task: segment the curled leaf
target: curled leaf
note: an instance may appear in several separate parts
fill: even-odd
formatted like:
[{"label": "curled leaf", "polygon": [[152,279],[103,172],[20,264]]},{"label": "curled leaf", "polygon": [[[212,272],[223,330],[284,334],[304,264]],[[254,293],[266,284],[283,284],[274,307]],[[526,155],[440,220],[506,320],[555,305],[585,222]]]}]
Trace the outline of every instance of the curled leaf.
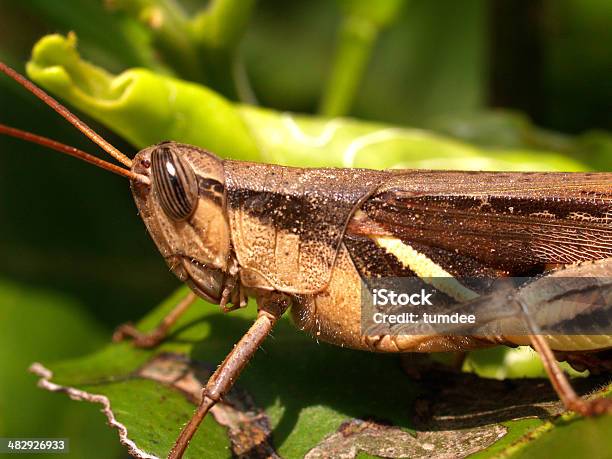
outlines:
[{"label": "curled leaf", "polygon": [[170,139],[203,146],[211,150],[228,154],[240,159],[257,157],[257,148],[238,112],[230,102],[205,87],[166,76],[158,75],[146,69],[132,69],[115,76],[81,59],[76,50],[76,36],[49,35],[40,40],[34,48],[31,61],[27,64],[27,73],[33,80],[79,109],[102,122],[139,147]]},{"label": "curled leaf", "polygon": [[320,167],[329,166],[381,168],[399,167],[413,168],[481,170],[583,170],[586,166],[556,153],[525,150],[501,150],[483,149],[423,130],[360,121],[348,118],[324,118],[284,113],[233,103],[205,87],[161,75],[142,69],[132,69],[115,76],[81,59],[76,50],[76,38],[51,35],[39,40],[26,70],[32,79],[86,113],[104,123],[140,148],[168,139],[198,145],[225,157],[263,161],[299,166]]}]

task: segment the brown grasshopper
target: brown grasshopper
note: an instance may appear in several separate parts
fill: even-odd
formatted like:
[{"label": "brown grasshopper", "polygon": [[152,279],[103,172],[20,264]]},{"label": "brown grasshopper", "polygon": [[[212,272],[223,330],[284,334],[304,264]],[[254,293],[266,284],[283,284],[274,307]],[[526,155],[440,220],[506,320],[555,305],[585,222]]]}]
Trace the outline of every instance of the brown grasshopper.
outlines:
[{"label": "brown grasshopper", "polygon": [[[364,278],[387,276],[451,277],[476,276],[502,277],[535,274],[554,276],[612,277],[612,173],[539,173],[439,172],[414,170],[308,169],[224,160],[198,147],[166,141],[139,151],[132,160],[114,148],[68,110],[20,74],[0,62],[0,70],[45,102],[124,166],[120,167],[55,141],[0,124],[0,132],[58,150],[130,179],[133,196],[145,225],[172,272],[192,290],[151,333],[142,333],[129,324],[120,327],[113,338],[132,337],[136,346],[152,347],[164,339],[169,329],[198,296],[227,310],[245,306],[249,296],[258,300],[257,319],[210,378],[203,390],[201,404],[178,438],[168,457],[180,458],[209,409],[225,395],[283,313],[290,307],[296,325],[320,339],[337,345],[374,352],[421,352],[460,351],[500,344],[512,346],[531,344],[541,357],[552,384],[567,408],[587,416],[612,411],[611,399],[580,399],[557,364],[559,355],[579,363],[612,347],[612,337],[604,333],[594,339],[582,335],[558,337],[542,335],[528,313],[522,314],[529,333],[517,336],[496,335],[474,336],[439,335],[364,335],[361,328],[361,283]],[[604,355],[598,363],[609,364]],[[592,289],[591,283],[579,289]]]}]

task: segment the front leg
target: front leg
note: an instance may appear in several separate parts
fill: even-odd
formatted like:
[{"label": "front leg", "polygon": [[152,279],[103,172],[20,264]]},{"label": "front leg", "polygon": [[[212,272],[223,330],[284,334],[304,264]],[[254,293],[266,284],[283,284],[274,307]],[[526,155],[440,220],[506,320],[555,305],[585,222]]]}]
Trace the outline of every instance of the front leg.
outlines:
[{"label": "front leg", "polygon": [[230,390],[240,374],[289,305],[289,299],[285,295],[274,293],[266,293],[264,297],[258,298],[259,309],[256,321],[234,347],[210,378],[202,391],[202,398],[199,406],[188,424],[183,428],[168,457],[170,459],[177,459],[182,457],[190,441],[209,410]]},{"label": "front leg", "polygon": [[189,308],[195,301],[197,297],[194,292],[189,292],[161,321],[153,331],[146,333],[139,331],[132,323],[127,323],[120,325],[114,333],[112,338],[113,342],[119,342],[127,338],[132,338],[134,346],[140,348],[151,348],[156,346],[166,338],[170,329],[176,322]]}]

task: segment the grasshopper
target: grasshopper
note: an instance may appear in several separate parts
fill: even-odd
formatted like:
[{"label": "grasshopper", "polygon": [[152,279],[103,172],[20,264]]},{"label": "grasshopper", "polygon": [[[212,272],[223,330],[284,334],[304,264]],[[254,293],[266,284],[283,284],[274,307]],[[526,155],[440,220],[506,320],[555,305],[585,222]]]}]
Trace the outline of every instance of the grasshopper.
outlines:
[{"label": "grasshopper", "polygon": [[[335,345],[373,352],[422,352],[461,351],[495,345],[530,345],[539,353],[552,384],[566,407],[586,416],[612,411],[612,400],[602,398],[586,400],[578,397],[556,362],[559,356],[575,362],[609,363],[602,351],[612,348],[612,336],[605,333],[596,336],[572,335],[557,337],[542,334],[524,307],[522,317],[527,327],[527,334],[470,336],[436,334],[364,336],[360,327],[361,283],[364,278],[390,276],[444,277],[458,280],[464,276],[504,277],[537,274],[543,276],[612,277],[612,173],[507,173],[406,170],[309,169],[225,160],[195,146],[166,141],[140,150],[132,160],[112,146],[56,100],[2,62],[0,70],[43,101],[124,166],[118,166],[61,143],[0,124],[0,132],[63,152],[129,179],[135,203],[149,233],[172,272],[190,287],[191,291],[154,330],[146,334],[128,324],[118,327],[113,339],[132,338],[135,346],[152,347],[161,342],[177,319],[199,296],[227,311],[246,306],[249,296],[258,302],[257,319],[202,388],[202,400],[191,420],[185,425],[168,457],[180,459],[209,409],[225,395],[283,313],[289,309],[298,328]],[[457,295],[454,299],[485,303],[483,299]],[[578,290],[594,288],[586,281]],[[519,293],[506,301],[522,301]]]}]

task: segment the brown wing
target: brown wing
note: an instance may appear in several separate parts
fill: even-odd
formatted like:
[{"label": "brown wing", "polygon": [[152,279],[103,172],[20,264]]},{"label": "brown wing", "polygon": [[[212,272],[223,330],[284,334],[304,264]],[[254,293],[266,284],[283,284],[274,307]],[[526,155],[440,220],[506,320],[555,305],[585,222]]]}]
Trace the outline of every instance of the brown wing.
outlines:
[{"label": "brown wing", "polygon": [[[396,237],[433,260],[455,275],[472,275],[495,269],[505,274],[518,275],[536,272],[551,264],[562,264],[612,257],[612,173],[497,173],[414,171],[396,173],[367,200],[353,217],[347,229],[346,240],[375,234]],[[359,258],[359,254],[352,253],[353,258]]]}]

